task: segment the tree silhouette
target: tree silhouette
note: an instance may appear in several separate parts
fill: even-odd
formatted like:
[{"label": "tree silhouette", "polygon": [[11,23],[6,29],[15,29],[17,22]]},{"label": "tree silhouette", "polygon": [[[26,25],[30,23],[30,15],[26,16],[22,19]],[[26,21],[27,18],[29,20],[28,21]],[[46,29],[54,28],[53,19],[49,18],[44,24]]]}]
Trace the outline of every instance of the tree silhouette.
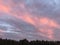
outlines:
[{"label": "tree silhouette", "polygon": [[46,41],[42,40],[40,41],[41,40],[31,41],[30,42],[26,39],[25,39],[18,41],[6,39],[1,39],[0,37],[0,45],[60,45],[60,41]]},{"label": "tree silhouette", "polygon": [[19,45],[29,45],[29,44],[28,40],[24,39],[25,40],[20,40],[19,43]]}]

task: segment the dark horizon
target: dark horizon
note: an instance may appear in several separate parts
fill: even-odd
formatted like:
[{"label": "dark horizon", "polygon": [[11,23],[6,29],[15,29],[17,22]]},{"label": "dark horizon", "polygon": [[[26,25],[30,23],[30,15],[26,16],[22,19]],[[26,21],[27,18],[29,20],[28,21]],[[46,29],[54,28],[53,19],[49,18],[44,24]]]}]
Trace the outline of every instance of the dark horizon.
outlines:
[{"label": "dark horizon", "polygon": [[1,39],[0,37],[0,45],[60,45],[60,41],[49,41],[45,40],[47,41],[41,40],[29,41],[27,39],[19,40],[19,41],[7,39]]}]

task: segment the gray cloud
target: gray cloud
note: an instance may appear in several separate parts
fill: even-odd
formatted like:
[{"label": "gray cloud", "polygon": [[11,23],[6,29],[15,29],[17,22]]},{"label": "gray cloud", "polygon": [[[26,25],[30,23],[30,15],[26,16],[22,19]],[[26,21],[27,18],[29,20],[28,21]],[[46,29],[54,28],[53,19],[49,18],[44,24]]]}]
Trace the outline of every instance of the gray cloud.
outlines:
[{"label": "gray cloud", "polygon": [[[49,29],[53,29],[51,30],[55,32],[52,33],[55,33],[51,36],[54,36],[54,40],[55,39],[59,38],[58,39],[60,38],[59,36],[60,32],[59,34],[60,30],[59,32],[60,29],[57,28],[58,29],[55,29],[56,27],[55,28],[49,27],[48,27],[45,25],[44,24],[45,23],[48,21],[50,22],[46,24],[49,26],[48,24],[51,23],[53,27],[55,24],[53,21],[51,22],[52,19],[53,20],[57,22],[56,24],[59,25],[60,25],[60,14],[59,16],[60,12],[60,9],[59,4],[60,6],[59,0],[53,1],[55,0],[37,0],[39,1],[35,0],[12,0],[6,1],[8,0],[3,0],[3,4],[9,7],[10,8],[9,13],[3,12],[5,11],[1,12],[0,10],[0,30],[1,28],[0,32],[1,36],[0,37],[5,38],[6,38],[10,39],[8,38],[13,39],[17,39],[17,40],[21,39],[26,38],[30,40],[32,40],[39,39],[37,40],[41,39],[48,40],[46,39],[50,40],[47,35],[46,32],[49,33],[47,32]],[[43,22],[42,20],[42,25],[41,23],[40,25],[41,22],[39,22],[42,17],[46,18],[47,16],[47,20],[44,20],[44,23]],[[25,21],[27,19],[24,18],[25,15],[30,16],[33,18],[28,17],[28,19],[29,20]],[[47,30],[43,30],[45,31],[45,35],[43,31],[41,32],[39,32],[39,28],[40,30],[43,29],[45,28]],[[35,21],[35,25],[33,25],[30,23],[29,22],[29,21],[33,22],[31,20],[32,19],[34,23]],[[23,19],[20,18],[22,18],[23,16]],[[55,30],[57,31],[54,31]]]}]

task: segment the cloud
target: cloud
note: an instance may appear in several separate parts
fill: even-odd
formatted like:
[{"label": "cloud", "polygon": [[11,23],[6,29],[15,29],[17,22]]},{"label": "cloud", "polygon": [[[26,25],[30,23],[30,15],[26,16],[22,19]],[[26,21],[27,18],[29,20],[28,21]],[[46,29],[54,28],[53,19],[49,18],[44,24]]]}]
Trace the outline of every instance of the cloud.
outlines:
[{"label": "cloud", "polygon": [[[60,30],[60,19],[59,21],[60,17],[59,13],[60,15],[59,11],[60,13],[59,9],[60,10],[59,6],[60,4],[56,2],[59,2],[57,1],[56,1],[52,0],[54,1],[50,0],[37,0],[39,1],[35,0],[0,0],[0,4],[1,2],[0,7],[0,28],[1,30],[0,31],[3,36],[2,37],[4,38],[9,37],[7,38],[14,39],[12,38],[17,39],[15,38],[21,39],[26,38],[30,40],[34,40],[32,39],[36,40],[37,39],[40,40],[41,39],[48,40],[46,39],[50,40],[54,40],[58,38],[59,38],[59,37],[58,33],[59,35],[58,31]],[[55,37],[56,34],[57,37]],[[5,35],[7,36],[4,36]]]},{"label": "cloud", "polygon": [[10,13],[9,12],[11,11],[10,7],[5,4],[5,1],[1,0],[0,1],[0,12]]},{"label": "cloud", "polygon": [[52,19],[48,19],[50,18],[42,17],[44,18],[40,18],[40,22],[42,25],[46,25],[52,27],[59,28],[60,25],[55,21]]}]

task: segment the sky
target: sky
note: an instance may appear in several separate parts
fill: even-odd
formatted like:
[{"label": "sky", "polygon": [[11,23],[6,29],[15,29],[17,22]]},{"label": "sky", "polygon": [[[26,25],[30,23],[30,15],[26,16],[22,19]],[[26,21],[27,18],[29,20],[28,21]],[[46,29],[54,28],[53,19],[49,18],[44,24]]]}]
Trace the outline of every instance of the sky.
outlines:
[{"label": "sky", "polygon": [[25,39],[25,38],[29,40],[60,40],[60,0],[0,0],[0,38],[6,39],[5,38],[9,39],[18,40]]}]

